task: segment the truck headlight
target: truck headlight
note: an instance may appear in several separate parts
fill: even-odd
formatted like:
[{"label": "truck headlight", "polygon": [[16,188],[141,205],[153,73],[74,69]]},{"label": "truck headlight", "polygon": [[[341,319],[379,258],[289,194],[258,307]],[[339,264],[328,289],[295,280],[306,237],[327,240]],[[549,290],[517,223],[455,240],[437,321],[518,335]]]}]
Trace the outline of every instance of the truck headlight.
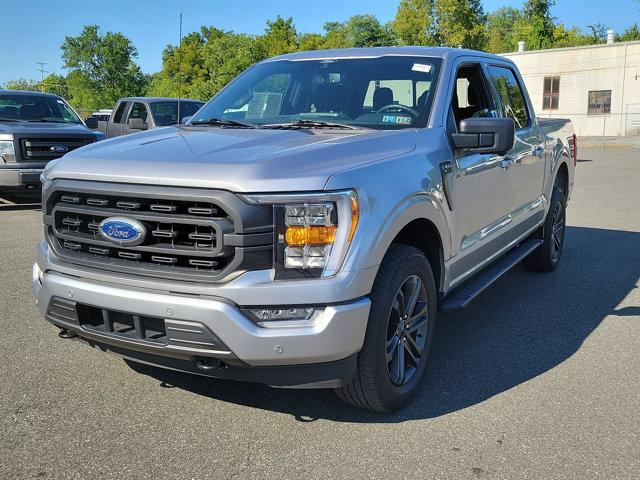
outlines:
[{"label": "truck headlight", "polygon": [[14,144],[12,140],[0,140],[0,156],[7,162],[15,162],[15,153]]},{"label": "truck headlight", "polygon": [[330,277],[338,273],[344,261],[359,220],[359,207],[355,190],[312,194],[260,195],[244,197],[250,202],[273,205],[276,230],[276,243],[274,265],[277,279],[282,279]]}]

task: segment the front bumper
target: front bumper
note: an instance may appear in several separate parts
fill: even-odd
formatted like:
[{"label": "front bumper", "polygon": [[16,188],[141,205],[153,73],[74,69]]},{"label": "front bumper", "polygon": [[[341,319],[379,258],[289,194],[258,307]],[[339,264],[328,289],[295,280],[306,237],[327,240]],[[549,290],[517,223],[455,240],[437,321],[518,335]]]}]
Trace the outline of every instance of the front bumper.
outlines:
[{"label": "front bumper", "polygon": [[[367,324],[370,302],[367,297],[346,303],[325,306],[313,325],[297,327],[264,328],[258,326],[246,317],[233,302],[219,297],[183,295],[149,289],[135,288],[74,277],[53,271],[43,273],[36,263],[33,269],[33,287],[41,314],[54,324],[71,331],[96,346],[106,345],[108,349],[134,360],[190,372],[186,365],[195,366],[195,360],[205,358],[219,359],[230,365],[253,367],[296,366],[311,366],[341,361],[353,356],[361,349]],[[225,348],[212,350],[189,345],[182,340],[159,345],[133,338],[119,337],[72,324],[51,316],[48,311],[52,299],[62,299],[93,307],[164,319],[165,325],[172,326],[180,322],[202,325],[220,339]],[[318,379],[316,374],[310,382],[303,382],[296,377],[296,385],[302,383],[317,383],[334,378]],[[216,374],[214,368],[208,375],[225,376]],[[237,374],[241,380],[245,374]]]},{"label": "front bumper", "polygon": [[4,169],[0,169],[0,188],[4,187],[17,188],[31,188],[40,186],[40,176],[43,171],[43,168],[28,168]]}]

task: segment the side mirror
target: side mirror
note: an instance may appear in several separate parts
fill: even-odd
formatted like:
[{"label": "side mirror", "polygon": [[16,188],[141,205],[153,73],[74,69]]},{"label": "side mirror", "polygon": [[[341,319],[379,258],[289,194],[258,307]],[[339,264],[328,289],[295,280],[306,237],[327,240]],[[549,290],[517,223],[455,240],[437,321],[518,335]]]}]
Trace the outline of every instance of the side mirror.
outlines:
[{"label": "side mirror", "polygon": [[491,153],[503,155],[513,148],[515,133],[515,125],[513,120],[509,118],[481,118],[469,118],[461,121],[459,127],[459,133],[452,134],[452,139],[454,144],[457,149],[462,149],[477,153]]},{"label": "side mirror", "polygon": [[137,130],[146,130],[148,127],[148,125],[144,123],[142,119],[140,118],[130,118],[128,121],[128,125],[130,129]]},{"label": "side mirror", "polygon": [[193,116],[191,115],[189,116],[187,116],[183,117],[180,123],[182,124],[186,124],[187,123],[191,120]]},{"label": "side mirror", "polygon": [[98,129],[98,119],[94,117],[89,117],[85,119],[85,123],[86,127],[93,130]]}]

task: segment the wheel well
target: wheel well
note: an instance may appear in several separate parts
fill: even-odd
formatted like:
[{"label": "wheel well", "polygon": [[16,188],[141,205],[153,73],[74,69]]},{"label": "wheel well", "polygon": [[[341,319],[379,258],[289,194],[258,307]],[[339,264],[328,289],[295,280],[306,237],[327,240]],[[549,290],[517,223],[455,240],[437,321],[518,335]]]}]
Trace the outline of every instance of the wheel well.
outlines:
[{"label": "wheel well", "polygon": [[416,219],[405,226],[395,237],[392,244],[402,244],[412,246],[422,251],[427,258],[431,266],[437,288],[440,289],[441,283],[440,283],[443,270],[443,252],[441,239],[437,229],[433,223],[426,219]]},{"label": "wheel well", "polygon": [[558,170],[556,178],[556,182],[562,187],[566,196],[568,193],[568,168],[566,163],[562,162]]}]

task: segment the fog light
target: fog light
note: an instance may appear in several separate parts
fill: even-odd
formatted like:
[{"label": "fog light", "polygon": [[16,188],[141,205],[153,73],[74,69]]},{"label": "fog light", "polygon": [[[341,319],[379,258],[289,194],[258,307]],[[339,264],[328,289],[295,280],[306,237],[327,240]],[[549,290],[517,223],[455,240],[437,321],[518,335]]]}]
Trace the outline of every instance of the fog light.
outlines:
[{"label": "fog light", "polygon": [[263,327],[284,327],[307,326],[313,323],[316,311],[313,307],[293,307],[291,308],[251,308],[243,310],[254,322]]}]

